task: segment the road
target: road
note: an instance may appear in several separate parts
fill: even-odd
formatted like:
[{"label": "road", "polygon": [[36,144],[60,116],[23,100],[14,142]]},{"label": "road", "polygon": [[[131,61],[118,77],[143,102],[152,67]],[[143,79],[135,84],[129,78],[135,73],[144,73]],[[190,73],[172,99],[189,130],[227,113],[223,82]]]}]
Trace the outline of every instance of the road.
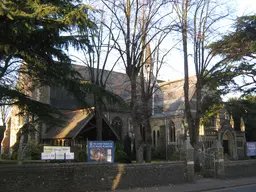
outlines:
[{"label": "road", "polygon": [[204,191],[207,192],[256,192],[256,184],[253,184],[249,185],[239,186],[227,188],[223,189],[213,190]]},{"label": "road", "polygon": [[179,185],[161,186],[157,187],[143,188],[138,188],[121,190],[117,190],[114,192],[256,192],[256,177],[249,177],[251,178],[247,178],[227,179],[220,180],[216,179],[201,179],[197,181],[194,183],[186,183]]}]

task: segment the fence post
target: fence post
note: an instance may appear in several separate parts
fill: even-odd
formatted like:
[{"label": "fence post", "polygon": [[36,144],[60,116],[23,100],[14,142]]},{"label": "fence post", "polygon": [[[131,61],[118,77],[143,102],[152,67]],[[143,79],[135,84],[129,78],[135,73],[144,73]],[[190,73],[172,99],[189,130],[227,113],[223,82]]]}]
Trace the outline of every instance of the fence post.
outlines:
[{"label": "fence post", "polygon": [[215,140],[212,146],[212,151],[214,152],[215,160],[215,176],[218,178],[223,179],[225,175],[224,166],[224,157],[223,148],[221,144],[220,140]]},{"label": "fence post", "polygon": [[194,148],[193,148],[188,140],[185,140],[181,148],[181,160],[185,161],[185,177],[188,182],[190,182],[194,181]]}]

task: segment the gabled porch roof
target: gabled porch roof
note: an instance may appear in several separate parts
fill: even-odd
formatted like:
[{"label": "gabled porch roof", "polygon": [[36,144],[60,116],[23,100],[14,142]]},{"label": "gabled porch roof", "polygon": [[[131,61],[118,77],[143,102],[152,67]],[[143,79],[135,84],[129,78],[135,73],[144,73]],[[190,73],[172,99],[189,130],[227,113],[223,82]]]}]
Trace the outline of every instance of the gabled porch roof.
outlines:
[{"label": "gabled porch roof", "polygon": [[[64,118],[65,123],[61,124],[63,125],[54,126],[49,129],[46,134],[42,135],[42,139],[73,139],[77,137],[80,132],[86,132],[97,127],[95,125],[93,126],[87,126],[90,122],[95,116],[95,114],[94,110],[82,109],[83,110],[69,111],[64,113]],[[103,115],[102,119],[107,125],[110,130],[111,130],[119,141],[120,137],[112,127],[108,120]]]}]

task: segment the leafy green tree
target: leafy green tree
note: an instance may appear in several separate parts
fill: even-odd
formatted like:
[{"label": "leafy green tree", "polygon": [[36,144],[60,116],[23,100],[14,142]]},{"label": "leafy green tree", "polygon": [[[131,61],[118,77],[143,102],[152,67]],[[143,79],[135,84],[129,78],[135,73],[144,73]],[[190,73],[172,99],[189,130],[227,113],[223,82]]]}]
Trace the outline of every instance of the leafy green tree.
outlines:
[{"label": "leafy green tree", "polygon": [[256,97],[251,95],[243,98],[233,98],[228,101],[226,105],[226,107],[232,115],[234,119],[234,121],[238,120],[238,124],[240,125],[240,118],[242,117],[244,121],[245,125],[245,130],[246,140],[249,141],[256,141],[256,118],[255,120],[256,112]]},{"label": "leafy green tree", "polygon": [[[51,113],[57,112],[49,106],[30,99],[30,92],[36,87],[47,85],[52,85],[66,87],[69,91],[76,92],[82,91],[78,80],[79,76],[72,68],[71,61],[66,52],[72,46],[77,49],[79,49],[88,45],[88,38],[84,35],[88,28],[92,28],[96,25],[88,19],[87,12],[90,8],[79,0],[70,1],[62,0],[46,0],[42,1],[32,0],[19,0],[15,1],[8,0],[4,1],[0,1],[0,92],[0,104],[9,101],[7,105],[11,105],[15,104],[26,111],[33,113],[40,117],[48,114],[52,117]],[[25,86],[16,83],[23,78]],[[88,86],[87,91],[92,90],[92,86]]]},{"label": "leafy green tree", "polygon": [[237,76],[248,77],[243,79],[243,83],[238,85],[240,86],[235,88],[247,94],[254,93],[256,92],[256,81],[255,77],[256,73],[255,61],[256,45],[256,15],[249,15],[247,16],[238,17],[234,25],[234,31],[229,34],[225,35],[218,41],[209,46],[212,50],[212,51],[219,55],[223,57],[229,62],[233,64]]}]

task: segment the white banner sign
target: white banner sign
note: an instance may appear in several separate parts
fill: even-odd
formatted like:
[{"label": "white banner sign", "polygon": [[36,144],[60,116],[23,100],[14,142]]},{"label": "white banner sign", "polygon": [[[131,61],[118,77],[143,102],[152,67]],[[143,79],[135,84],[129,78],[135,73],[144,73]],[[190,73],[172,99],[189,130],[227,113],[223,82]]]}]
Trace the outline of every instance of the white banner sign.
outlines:
[{"label": "white banner sign", "polygon": [[70,151],[70,147],[64,146],[44,146],[44,153],[55,153],[59,152],[64,153],[69,153]]},{"label": "white banner sign", "polygon": [[74,158],[74,153],[70,152],[72,153],[66,153],[65,155],[65,159],[68,160],[73,160]]},{"label": "white banner sign", "polygon": [[52,154],[46,153],[41,153],[41,160],[49,160],[50,159],[50,155]]},{"label": "white banner sign", "polygon": [[56,156],[55,158],[55,153],[50,153],[50,160],[55,160]]},{"label": "white banner sign", "polygon": [[65,158],[65,157],[64,153],[58,152],[54,154],[56,154],[56,160],[64,160]]},{"label": "white banner sign", "polygon": [[65,160],[63,159],[69,160],[73,160],[74,158],[74,153],[72,152],[70,152],[70,147],[56,146],[44,146],[44,151],[45,152],[41,153],[41,159],[44,160]]}]

